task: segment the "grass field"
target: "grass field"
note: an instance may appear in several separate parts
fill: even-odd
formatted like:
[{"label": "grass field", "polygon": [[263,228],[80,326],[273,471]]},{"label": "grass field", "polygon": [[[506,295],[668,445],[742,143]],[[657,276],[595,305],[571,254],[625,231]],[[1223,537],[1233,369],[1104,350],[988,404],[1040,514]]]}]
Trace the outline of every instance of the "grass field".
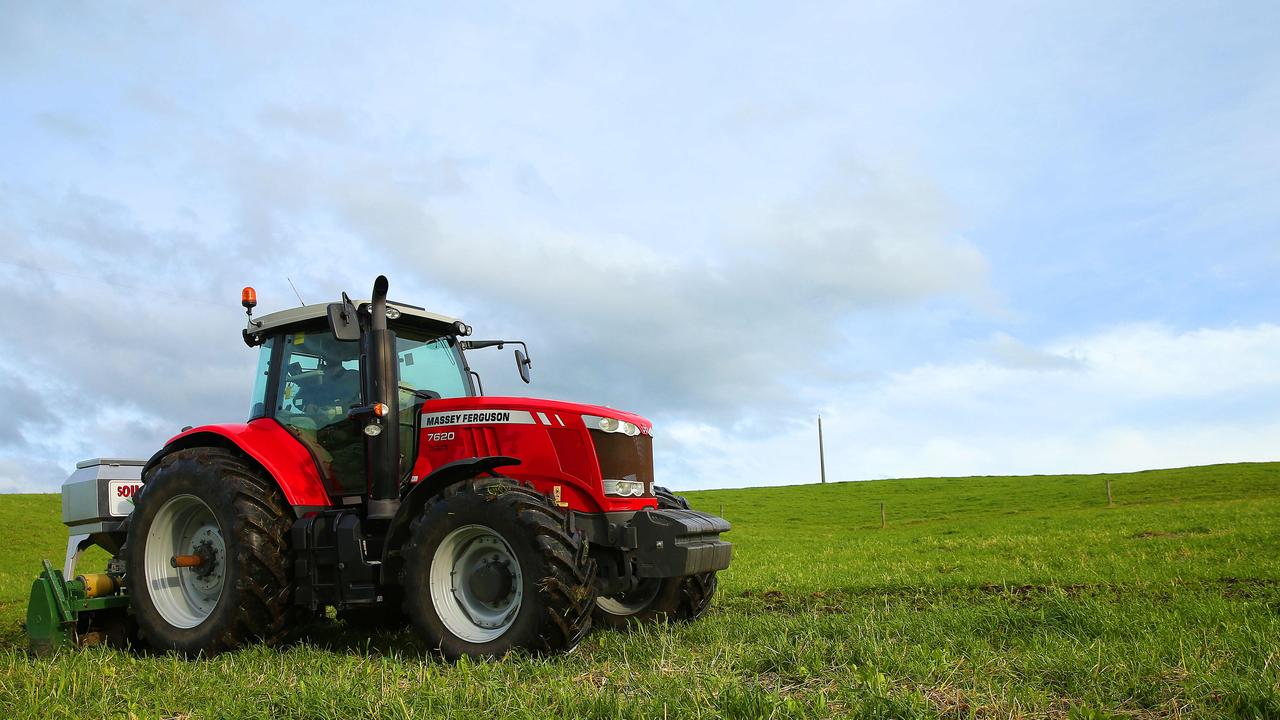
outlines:
[{"label": "grass field", "polygon": [[[26,656],[21,628],[29,586],[41,557],[60,559],[65,541],[57,496],[0,496],[0,717],[185,717],[266,718],[351,717],[698,717],[1280,717],[1280,464],[1241,464],[1111,475],[1116,505],[1107,507],[1103,475],[900,480],[690,493],[695,508],[724,513],[734,525],[735,558],[710,617],[690,625],[593,634],[570,656],[449,665],[427,657],[407,632],[366,637],[335,624],[313,628],[307,641],[281,650],[256,647],[199,663],[96,649],[36,660]],[[885,502],[888,526],[880,528],[880,502]]]}]

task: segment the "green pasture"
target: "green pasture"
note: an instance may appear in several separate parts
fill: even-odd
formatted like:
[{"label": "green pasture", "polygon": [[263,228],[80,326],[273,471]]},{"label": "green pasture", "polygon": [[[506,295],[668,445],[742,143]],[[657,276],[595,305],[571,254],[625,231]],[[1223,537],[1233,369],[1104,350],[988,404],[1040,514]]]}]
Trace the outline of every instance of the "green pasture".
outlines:
[{"label": "green pasture", "polygon": [[[559,718],[1208,717],[1280,718],[1280,463],[1226,465],[1117,475],[932,478],[689,493],[694,507],[723,514],[734,524],[735,557],[710,616],[691,625],[593,633],[572,655],[546,658],[518,656],[491,663],[444,664],[425,653],[408,632],[361,633],[334,622],[314,624],[285,648],[254,647],[202,662],[91,648],[42,660],[27,657],[21,626],[29,589],[42,557],[60,562],[66,540],[56,495],[0,496],[0,717],[360,718],[461,717]],[[1107,505],[1106,478],[1110,478],[1115,503]]]}]

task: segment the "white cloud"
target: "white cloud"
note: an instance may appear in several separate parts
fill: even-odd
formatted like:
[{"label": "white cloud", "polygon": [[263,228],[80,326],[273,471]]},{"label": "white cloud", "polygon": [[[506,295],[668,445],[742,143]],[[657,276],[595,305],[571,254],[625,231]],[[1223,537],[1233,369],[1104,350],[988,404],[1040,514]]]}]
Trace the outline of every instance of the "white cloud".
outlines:
[{"label": "white cloud", "polygon": [[986,261],[974,245],[955,235],[945,200],[926,179],[886,170],[845,165],[821,178],[804,195],[750,213],[697,251],[614,233],[561,230],[534,223],[493,223],[485,230],[431,212],[422,201],[391,183],[337,181],[324,185],[339,221],[355,236],[370,239],[390,257],[419,269],[429,285],[476,302],[475,325],[537,330],[543,342],[537,349],[543,391],[683,417],[733,417],[750,410],[752,401],[767,398],[780,407],[803,401],[789,384],[828,362],[828,352],[799,352],[788,338],[838,337],[847,318],[885,308],[915,307],[935,299],[990,304]]},{"label": "white cloud", "polygon": [[[823,409],[828,478],[838,480],[945,475],[1058,473],[1119,471],[1223,462],[1274,460],[1280,452],[1280,325],[1264,325],[1179,331],[1156,324],[1120,325],[1099,333],[1027,347],[1007,336],[998,336],[991,349],[995,360],[925,365],[890,375],[861,392],[834,399]],[[690,485],[726,485],[720,468],[749,463],[757,468],[756,477],[776,485],[815,481],[818,475],[815,429],[807,427],[785,428],[761,448],[752,438],[681,431],[682,452],[696,461],[670,470]],[[1004,356],[1010,344],[1037,361],[1010,366]],[[1071,358],[1070,363],[1041,363],[1040,358]]]}]

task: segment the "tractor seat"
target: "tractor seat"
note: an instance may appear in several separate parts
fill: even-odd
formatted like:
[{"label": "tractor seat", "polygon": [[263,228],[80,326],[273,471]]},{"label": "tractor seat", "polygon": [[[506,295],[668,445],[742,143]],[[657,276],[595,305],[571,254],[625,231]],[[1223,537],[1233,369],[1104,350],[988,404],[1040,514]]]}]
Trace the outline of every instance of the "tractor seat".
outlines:
[{"label": "tractor seat", "polygon": [[287,424],[291,427],[298,430],[314,432],[318,429],[318,425],[314,419],[306,415],[288,415]]},{"label": "tractor seat", "polygon": [[341,372],[331,378],[323,377],[314,392],[319,398],[323,398],[326,405],[329,400],[337,400],[341,402],[344,412],[351,406],[359,403],[360,389],[359,372],[343,368]]}]

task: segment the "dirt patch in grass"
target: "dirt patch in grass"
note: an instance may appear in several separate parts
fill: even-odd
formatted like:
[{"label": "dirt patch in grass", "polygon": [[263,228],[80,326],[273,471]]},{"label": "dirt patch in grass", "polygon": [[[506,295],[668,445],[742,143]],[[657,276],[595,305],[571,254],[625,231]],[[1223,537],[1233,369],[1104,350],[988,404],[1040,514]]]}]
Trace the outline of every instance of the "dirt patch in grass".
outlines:
[{"label": "dirt patch in grass", "polygon": [[1267,578],[1248,578],[1225,577],[1217,579],[1222,588],[1223,597],[1234,599],[1261,599],[1266,598],[1280,601],[1280,580]]},{"label": "dirt patch in grass", "polygon": [[870,605],[889,601],[910,604],[920,608],[955,603],[969,603],[979,599],[1001,600],[1016,605],[1040,603],[1055,597],[1088,598],[1117,602],[1138,597],[1148,602],[1168,602],[1187,592],[1198,592],[1220,596],[1233,600],[1259,600],[1280,603],[1280,579],[1224,577],[1214,580],[1176,581],[1165,584],[1020,584],[1014,585],[994,584],[929,587],[872,586],[861,588],[843,588],[810,592],[775,589],[741,591],[736,597],[763,611],[784,614],[836,614],[856,612]]},{"label": "dirt patch in grass", "polygon": [[1214,532],[1209,528],[1201,526],[1179,530],[1167,531],[1151,530],[1147,530],[1136,533],[1130,536],[1131,539],[1177,538],[1199,535],[1208,535]]}]

